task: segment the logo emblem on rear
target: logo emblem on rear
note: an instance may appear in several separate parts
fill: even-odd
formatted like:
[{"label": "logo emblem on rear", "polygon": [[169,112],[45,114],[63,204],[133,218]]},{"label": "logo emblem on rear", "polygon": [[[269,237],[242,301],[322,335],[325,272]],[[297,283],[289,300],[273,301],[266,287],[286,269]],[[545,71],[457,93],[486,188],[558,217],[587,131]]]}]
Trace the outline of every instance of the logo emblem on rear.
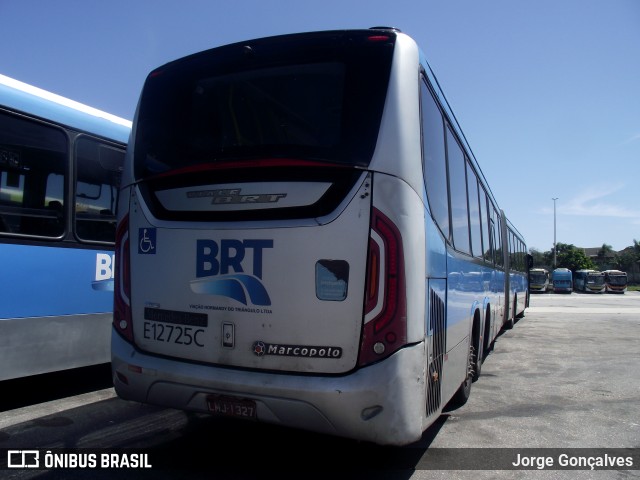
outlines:
[{"label": "logo emblem on rear", "polygon": [[261,341],[258,341],[253,344],[253,349],[254,353],[258,356],[262,356],[264,355],[266,351],[266,347],[265,343]]},{"label": "logo emblem on rear", "polygon": [[279,193],[241,194],[242,188],[235,188],[233,189],[219,189],[195,191],[191,191],[187,192],[187,198],[211,198],[211,204],[216,205],[252,204],[261,203],[275,203],[288,195],[284,193]]},{"label": "logo emblem on rear", "polygon": [[271,344],[260,341],[253,342],[252,348],[255,355],[260,356],[268,355],[279,356],[315,358],[341,358],[342,354],[342,348],[333,346],[317,346],[295,345]]},{"label": "logo emblem on rear", "polygon": [[[246,240],[223,239],[218,242],[210,239],[197,240],[196,249],[196,279],[191,281],[191,289],[194,293],[210,295],[216,295],[231,298],[245,305],[269,306],[272,302],[262,281],[263,254],[265,249],[273,248],[273,240],[250,239]],[[244,271],[249,270],[250,274]]]}]

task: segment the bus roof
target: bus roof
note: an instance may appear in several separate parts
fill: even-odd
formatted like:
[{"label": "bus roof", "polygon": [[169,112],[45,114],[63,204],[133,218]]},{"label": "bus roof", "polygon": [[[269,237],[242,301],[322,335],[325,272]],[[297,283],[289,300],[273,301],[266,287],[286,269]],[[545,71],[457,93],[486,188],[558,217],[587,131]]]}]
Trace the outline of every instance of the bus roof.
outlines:
[{"label": "bus roof", "polygon": [[43,119],[52,121],[75,129],[118,141],[123,143],[127,143],[131,127],[133,122],[69,99],[0,74],[0,106],[39,117]]}]

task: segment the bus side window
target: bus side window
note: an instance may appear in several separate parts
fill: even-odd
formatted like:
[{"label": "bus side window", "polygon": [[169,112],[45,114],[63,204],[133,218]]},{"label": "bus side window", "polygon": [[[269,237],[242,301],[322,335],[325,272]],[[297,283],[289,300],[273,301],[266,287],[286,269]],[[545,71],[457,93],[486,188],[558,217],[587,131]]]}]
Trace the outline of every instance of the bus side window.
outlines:
[{"label": "bus side window", "polygon": [[75,228],[76,236],[81,240],[113,243],[115,239],[115,206],[124,157],[124,151],[88,137],[80,137],[76,144],[76,175],[75,198]]},{"label": "bus side window", "polygon": [[430,209],[434,219],[446,239],[450,240],[449,211],[447,188],[447,182],[443,118],[441,112],[427,86],[424,79],[421,83],[421,104],[422,126],[423,156],[423,172]]},{"label": "bus side window", "polygon": [[480,193],[480,199],[482,214],[483,245],[484,249],[484,259],[492,265],[494,262],[494,245],[492,235],[493,224],[490,219],[489,208],[490,203],[486,191],[481,186]]},{"label": "bus side window", "polygon": [[478,179],[470,164],[468,158],[466,162],[467,170],[467,177],[469,204],[469,213],[472,249],[472,254],[481,259],[483,254],[482,237],[481,212],[479,204],[479,196]]},{"label": "bus side window", "polygon": [[59,129],[6,113],[0,112],[0,219],[0,232],[10,234],[32,235],[55,238],[61,237],[65,231],[64,210],[64,180],[67,173],[68,144],[66,135]]},{"label": "bus side window", "polygon": [[464,153],[450,127],[447,127],[447,155],[449,174],[449,187],[452,223],[451,223],[454,247],[458,250],[465,253],[470,253],[469,226],[468,207]]},{"label": "bus side window", "polygon": [[507,247],[503,245],[502,234],[502,224],[500,216],[497,210],[494,205],[492,209],[490,206],[492,213],[493,239],[494,243],[493,245],[494,251],[494,258],[496,265],[500,267],[504,266],[504,259],[505,251],[502,249]]}]

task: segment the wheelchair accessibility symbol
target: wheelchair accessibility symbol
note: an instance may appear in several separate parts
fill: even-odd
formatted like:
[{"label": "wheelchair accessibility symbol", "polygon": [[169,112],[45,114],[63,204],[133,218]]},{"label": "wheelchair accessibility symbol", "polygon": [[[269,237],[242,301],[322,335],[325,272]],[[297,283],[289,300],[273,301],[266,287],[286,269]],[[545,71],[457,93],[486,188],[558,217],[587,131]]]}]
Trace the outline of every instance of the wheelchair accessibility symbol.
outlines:
[{"label": "wheelchair accessibility symbol", "polygon": [[156,228],[140,228],[139,231],[138,254],[156,254]]}]

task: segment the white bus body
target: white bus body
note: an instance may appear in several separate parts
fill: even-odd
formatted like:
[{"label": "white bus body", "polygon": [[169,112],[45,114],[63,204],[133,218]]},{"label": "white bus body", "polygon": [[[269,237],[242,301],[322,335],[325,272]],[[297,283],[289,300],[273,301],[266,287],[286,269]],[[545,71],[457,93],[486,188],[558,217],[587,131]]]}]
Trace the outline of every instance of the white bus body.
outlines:
[{"label": "white bus body", "polygon": [[605,291],[608,293],[620,293],[624,294],[626,292],[628,279],[627,278],[627,273],[617,270],[604,270],[605,280]]},{"label": "white bus body", "polygon": [[[147,80],[136,116],[122,184],[116,252],[118,265],[111,359],[116,391],[122,398],[189,410],[254,419],[383,444],[406,444],[417,440],[451,399],[464,403],[484,357],[501,328],[523,314],[527,299],[525,243],[499,210],[429,68],[412,38],[393,30],[322,32],[256,40],[199,53],[155,70]],[[463,214],[451,209],[452,228],[435,223],[427,200],[443,202],[425,186],[421,124],[421,96],[434,94],[443,116],[429,119],[458,142],[463,182],[470,177],[461,202],[473,205]],[[310,89],[298,95],[304,81]]]},{"label": "white bus body", "polygon": [[534,268],[529,270],[529,286],[530,292],[534,292],[545,293],[549,290],[549,283],[550,275],[548,270],[540,268]]}]

